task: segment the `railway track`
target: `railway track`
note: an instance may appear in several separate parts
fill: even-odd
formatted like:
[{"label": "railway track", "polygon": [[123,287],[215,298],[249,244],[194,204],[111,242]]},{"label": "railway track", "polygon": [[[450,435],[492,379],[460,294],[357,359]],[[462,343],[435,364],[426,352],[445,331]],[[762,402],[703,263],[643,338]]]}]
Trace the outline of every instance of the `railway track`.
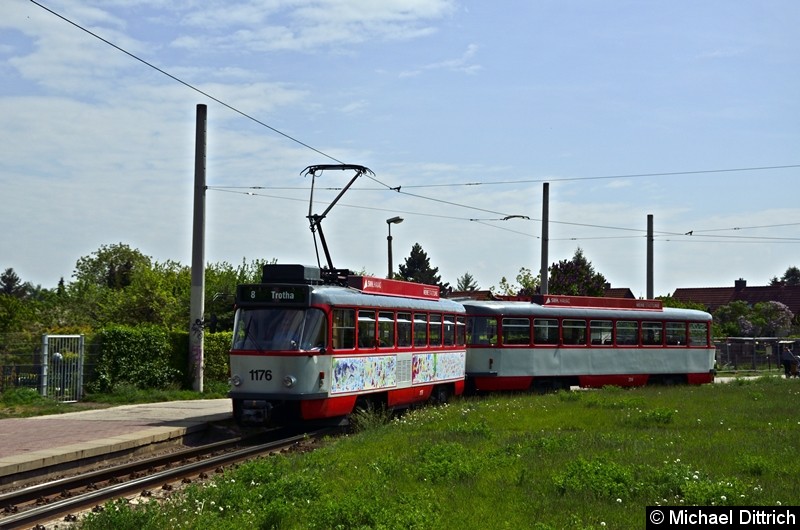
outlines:
[{"label": "railway track", "polygon": [[150,497],[169,492],[196,480],[203,480],[214,474],[221,473],[227,466],[263,455],[290,450],[304,449],[320,437],[332,433],[333,429],[323,429],[299,434],[272,432],[257,439],[238,438],[173,453],[32,486],[0,495],[0,530],[46,528],[48,523],[78,521],[79,514],[91,510],[101,510],[103,504],[110,500],[135,496]]}]

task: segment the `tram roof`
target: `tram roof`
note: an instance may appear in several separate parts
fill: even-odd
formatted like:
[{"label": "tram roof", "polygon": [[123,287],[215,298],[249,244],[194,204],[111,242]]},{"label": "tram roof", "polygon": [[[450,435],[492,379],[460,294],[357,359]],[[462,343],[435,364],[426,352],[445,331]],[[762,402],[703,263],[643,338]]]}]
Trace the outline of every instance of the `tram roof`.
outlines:
[{"label": "tram roof", "polygon": [[318,285],[312,287],[311,298],[311,304],[327,304],[359,307],[363,306],[390,309],[401,309],[435,311],[443,311],[457,313],[464,313],[465,309],[461,303],[448,299],[422,299],[363,292],[355,288],[330,285]]},{"label": "tram roof", "polygon": [[551,317],[564,317],[625,319],[658,320],[671,319],[709,321],[713,318],[706,312],[690,309],[665,307],[658,310],[627,309],[596,307],[547,306],[525,301],[488,301],[462,300],[468,314],[475,315],[481,314],[526,317],[532,316]]}]

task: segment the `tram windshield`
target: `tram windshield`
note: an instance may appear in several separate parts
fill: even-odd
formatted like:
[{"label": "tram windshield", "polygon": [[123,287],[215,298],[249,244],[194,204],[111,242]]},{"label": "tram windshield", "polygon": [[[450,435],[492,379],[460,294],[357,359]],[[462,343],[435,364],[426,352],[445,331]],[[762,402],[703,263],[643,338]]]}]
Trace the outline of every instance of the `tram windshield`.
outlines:
[{"label": "tram windshield", "polygon": [[324,313],[318,309],[256,308],[239,308],[236,313],[234,328],[233,349],[242,350],[288,350],[319,351],[325,348],[327,337],[327,327]]}]

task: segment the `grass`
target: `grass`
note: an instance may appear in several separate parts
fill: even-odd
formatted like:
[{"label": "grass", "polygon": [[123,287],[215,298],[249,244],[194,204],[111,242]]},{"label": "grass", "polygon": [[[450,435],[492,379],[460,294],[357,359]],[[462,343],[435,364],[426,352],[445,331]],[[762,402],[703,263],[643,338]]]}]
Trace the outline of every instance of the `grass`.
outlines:
[{"label": "grass", "polygon": [[766,377],[698,387],[649,387],[625,390],[617,388],[543,395],[513,395],[460,399],[449,405],[416,410],[391,420],[384,417],[362,422],[362,431],[328,441],[315,452],[283,454],[248,462],[201,485],[192,485],[163,504],[152,502],[133,507],[121,501],[79,523],[83,529],[239,528],[314,529],[529,528],[539,530],[567,528],[587,529],[643,527],[646,505],[761,506],[793,505],[800,495],[798,452],[800,446],[799,381]]}]

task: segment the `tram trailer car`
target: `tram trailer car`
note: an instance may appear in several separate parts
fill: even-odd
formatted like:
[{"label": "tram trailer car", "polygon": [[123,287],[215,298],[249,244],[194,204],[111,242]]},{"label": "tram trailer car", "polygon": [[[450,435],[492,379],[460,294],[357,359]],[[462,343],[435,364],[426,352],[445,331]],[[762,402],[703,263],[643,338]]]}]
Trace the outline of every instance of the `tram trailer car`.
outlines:
[{"label": "tram trailer car", "polygon": [[431,400],[442,402],[464,391],[466,358],[465,339],[466,321],[464,305],[439,297],[438,286],[359,276],[347,276],[347,285],[331,285],[324,282],[319,268],[300,265],[271,264],[264,266],[262,283],[237,286],[233,344],[230,353],[231,393],[235,421],[242,425],[290,424],[300,421],[339,421],[354,411],[357,406],[378,405],[393,409]]},{"label": "tram trailer car", "polygon": [[542,295],[531,301],[486,301],[462,300],[467,312],[467,390],[479,392],[529,390],[541,392],[573,387],[595,388],[610,385],[625,387],[652,384],[701,384],[713,382],[715,375],[715,349],[711,340],[711,315],[702,311],[664,307],[659,300],[618,299],[572,296]]}]

